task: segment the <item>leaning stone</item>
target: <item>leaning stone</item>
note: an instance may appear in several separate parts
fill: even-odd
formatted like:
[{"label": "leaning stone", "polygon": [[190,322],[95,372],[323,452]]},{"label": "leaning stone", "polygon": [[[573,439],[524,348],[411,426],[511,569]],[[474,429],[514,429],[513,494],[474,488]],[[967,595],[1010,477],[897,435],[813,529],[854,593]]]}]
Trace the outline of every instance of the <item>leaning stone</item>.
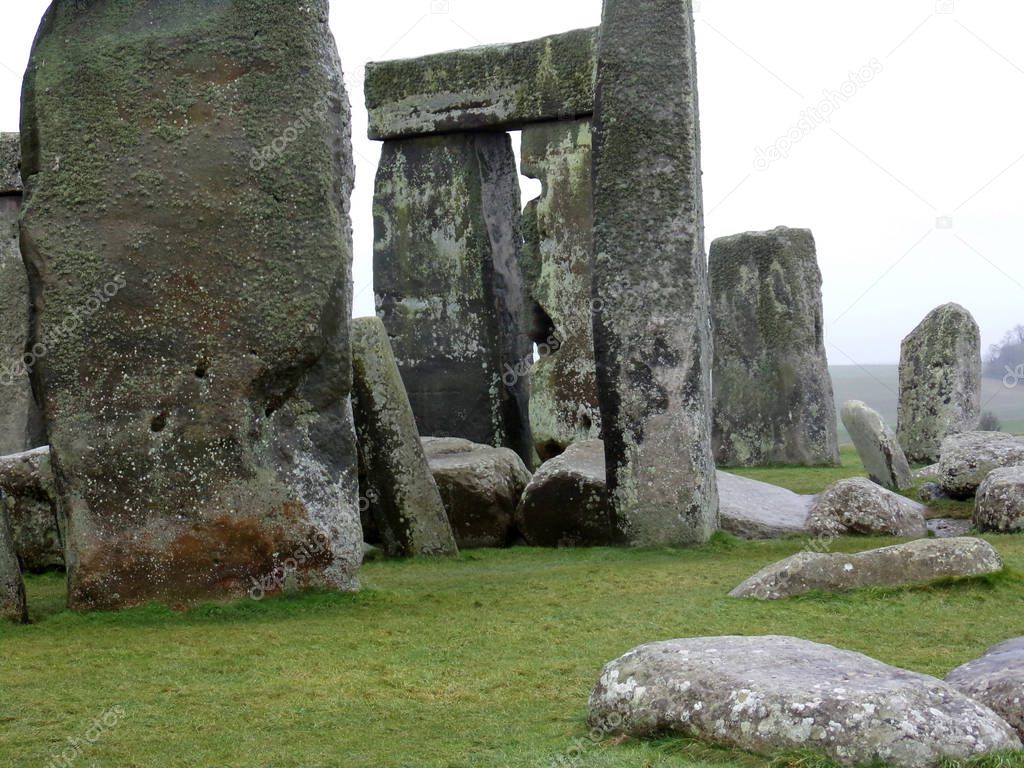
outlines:
[{"label": "leaning stone", "polygon": [[956,304],[946,304],[932,311],[913,332],[903,340],[900,367],[900,391],[897,435],[908,459],[913,462],[933,462],[939,459],[941,441],[949,435],[976,429],[980,415],[981,371],[982,367],[980,331],[974,319],[966,309]]},{"label": "leaning stone", "polygon": [[125,3],[54,2],[41,23],[27,71],[22,103],[23,173],[27,191],[21,229],[23,254],[33,273],[34,341],[49,351],[32,370],[33,386],[42,397],[67,533],[69,604],[74,609],[113,609],[157,600],[177,603],[237,597],[262,588],[272,574],[289,571],[289,586],[355,590],[361,557],[356,446],[350,404],[351,244],[349,206],[353,175],[349,109],[338,53],[328,25],[328,0],[258,4],[258,12],[242,12],[233,0],[182,3],[175,0],[136,0]]},{"label": "leaning stone", "polygon": [[17,454],[0,457],[0,490],[6,495],[8,516],[15,548],[24,572],[39,573],[64,567],[64,549],[57,516],[57,495],[50,460],[50,450],[48,446]]},{"label": "leaning stone", "polygon": [[478,130],[516,129],[530,123],[552,121],[590,115],[593,111],[596,30],[590,27],[517,44],[486,46],[437,54],[415,59],[368,63],[366,70],[365,91],[370,139],[392,139],[428,134]]},{"label": "leaning stone", "polygon": [[519,457],[512,450],[477,444],[456,438],[423,437],[422,441],[429,464],[445,505],[459,549],[511,546],[515,537],[515,512],[523,492],[531,479],[531,474]]},{"label": "leaning stone", "polygon": [[421,435],[461,437],[478,443],[513,448],[528,465],[534,456],[528,416],[528,378],[533,350],[522,323],[523,297],[519,260],[521,248],[519,178],[508,134],[463,134],[388,142],[384,146],[376,182],[374,280],[377,312],[387,328]]},{"label": "leaning stone", "polygon": [[713,445],[718,466],[759,466],[776,464],[836,466],[840,463],[836,426],[836,412],[823,335],[822,280],[811,230],[780,227],[768,232],[751,232],[715,240],[710,247],[709,267],[714,356],[713,383]]},{"label": "leaning stone", "polygon": [[883,419],[879,413],[860,401],[849,401],[842,407],[841,418],[871,479],[875,482],[892,491],[900,491],[914,486],[908,461],[893,432]]},{"label": "leaning stone", "polygon": [[0,492],[0,620],[27,623],[28,617],[25,586],[7,519],[6,501]]},{"label": "leaning stone", "polygon": [[801,552],[763,569],[731,592],[730,597],[775,600],[793,597],[814,591],[833,592],[872,587],[901,587],[927,584],[942,579],[986,576],[1000,572],[1003,568],[1002,560],[990,544],[980,539],[964,537],[940,539],[921,539],[911,542],[854,554]]},{"label": "leaning stone", "polygon": [[530,372],[530,419],[535,447],[542,461],[555,457],[573,443],[595,439],[600,435],[600,418],[594,357],[591,272],[593,216],[591,121],[581,120],[528,126],[522,134],[522,174],[543,181],[543,195],[528,204],[524,213],[525,245],[522,262],[526,289],[529,332],[540,353]]},{"label": "leaning stone", "polygon": [[572,444],[562,455],[543,463],[525,490],[517,512],[518,529],[529,545],[547,547],[581,547],[613,545],[619,543],[612,519],[607,493],[603,443],[599,439]]},{"label": "leaning stone", "polygon": [[353,384],[353,405],[361,468],[363,497],[370,499],[370,512],[376,520],[388,553],[393,556],[434,555],[457,554],[457,548],[444,506],[422,447],[412,411],[383,324],[376,316],[355,319],[352,326]]},{"label": "leaning stone", "polygon": [[909,538],[920,538],[928,533],[925,519],[926,507],[902,496],[889,491],[866,478],[859,477],[841,480],[831,486],[817,498],[810,512],[807,524],[811,531],[820,536],[840,536],[853,534],[877,536],[895,536]]},{"label": "leaning stone", "polygon": [[617,526],[631,545],[684,545],[706,542],[717,528],[718,503],[710,441],[711,348],[706,264],[704,252],[699,125],[692,7],[689,0],[606,0],[598,44],[598,82],[594,121],[594,279],[596,363],[608,479]]},{"label": "leaning stone", "polygon": [[978,489],[973,516],[973,524],[980,532],[1019,533],[1024,532],[1024,465],[993,470],[986,478]]},{"label": "leaning stone", "polygon": [[1024,649],[1024,638],[1016,638],[992,647],[980,658],[955,669],[946,678],[946,682],[981,704],[988,707],[1004,719],[1024,738]]},{"label": "leaning stone", "polygon": [[720,526],[722,530],[744,539],[777,539],[809,533],[807,518],[816,497],[812,495],[801,495],[781,487],[719,471],[716,476],[720,500]]},{"label": "leaning stone", "polygon": [[897,768],[931,768],[951,759],[967,759],[990,752],[1021,749],[1021,743],[1013,729],[994,712],[936,678],[893,667],[861,654],[791,637],[766,636],[758,637],[712,637],[675,640],[641,645],[605,667],[589,701],[589,725],[604,734],[649,737],[672,734],[769,756],[781,751],[808,750],[822,753],[843,765],[883,764]]},{"label": "leaning stone", "polygon": [[941,488],[950,498],[963,500],[974,497],[979,487],[992,471],[1007,467],[1024,466],[1024,439],[1006,433],[988,432],[968,432],[947,437],[942,444],[939,466]]}]

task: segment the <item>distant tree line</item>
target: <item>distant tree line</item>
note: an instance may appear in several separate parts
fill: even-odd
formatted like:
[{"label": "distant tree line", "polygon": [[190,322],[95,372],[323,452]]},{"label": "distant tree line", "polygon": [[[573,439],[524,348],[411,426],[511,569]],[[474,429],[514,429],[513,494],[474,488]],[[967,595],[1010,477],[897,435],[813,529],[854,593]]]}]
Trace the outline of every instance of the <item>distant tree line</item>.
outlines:
[{"label": "distant tree line", "polygon": [[1024,325],[1018,325],[1005,335],[1001,343],[990,346],[984,367],[984,375],[989,378],[1003,379],[1009,373],[1024,372]]}]

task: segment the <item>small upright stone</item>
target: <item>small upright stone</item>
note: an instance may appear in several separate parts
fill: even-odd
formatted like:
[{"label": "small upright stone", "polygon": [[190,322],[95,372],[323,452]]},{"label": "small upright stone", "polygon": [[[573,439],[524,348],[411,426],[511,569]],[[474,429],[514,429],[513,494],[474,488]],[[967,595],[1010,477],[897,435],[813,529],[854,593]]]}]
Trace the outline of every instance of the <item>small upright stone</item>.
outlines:
[{"label": "small upright stone", "polygon": [[713,443],[718,466],[756,466],[776,464],[831,466],[839,464],[835,406],[823,335],[822,280],[811,230],[780,227],[768,232],[751,232],[715,240],[711,245],[709,263],[714,356],[713,381],[714,416]]},{"label": "small upright stone", "polygon": [[543,182],[543,194],[528,204],[524,213],[525,246],[522,261],[527,297],[526,315],[530,335],[540,354],[530,372],[530,420],[536,450],[543,461],[553,458],[572,444],[597,438],[600,434],[600,419],[594,358],[591,261],[593,244],[592,133],[589,119],[541,124],[526,127],[522,134],[522,173]]},{"label": "small upright stone", "polygon": [[424,453],[411,408],[383,324],[376,316],[353,320],[352,333],[353,377],[353,404],[362,478],[362,492],[388,554],[401,556],[457,554],[457,548],[441,497]]},{"label": "small upright stone", "polygon": [[879,413],[860,401],[849,401],[842,407],[841,418],[872,481],[892,491],[899,491],[912,487],[914,482],[907,459],[893,432]]},{"label": "small upright stone", "polygon": [[594,123],[594,245],[593,284],[595,353],[608,481],[617,526],[632,545],[685,545],[706,542],[717,528],[718,501],[710,436],[711,349],[706,262],[704,252],[699,122],[692,4],[690,0],[605,0],[598,44],[598,68]]},{"label": "small upright stone", "polygon": [[949,303],[934,310],[903,340],[900,367],[900,392],[897,435],[908,459],[916,463],[931,463],[939,460],[941,441],[949,435],[976,429],[979,421],[982,364],[980,330],[972,315],[960,305]]},{"label": "small upright stone", "polygon": [[27,604],[24,583],[7,519],[6,501],[0,492],[0,620],[24,623],[28,622]]}]

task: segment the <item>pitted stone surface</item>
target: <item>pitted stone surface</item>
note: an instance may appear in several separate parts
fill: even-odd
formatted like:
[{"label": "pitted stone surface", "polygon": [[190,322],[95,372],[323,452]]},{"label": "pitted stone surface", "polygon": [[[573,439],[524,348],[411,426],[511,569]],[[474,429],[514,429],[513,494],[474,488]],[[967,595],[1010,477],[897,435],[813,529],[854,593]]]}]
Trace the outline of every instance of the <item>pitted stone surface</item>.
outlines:
[{"label": "pitted stone surface", "polygon": [[991,432],[966,432],[948,437],[942,443],[940,460],[938,466],[940,487],[950,497],[956,499],[969,499],[973,497],[988,475],[996,469],[1024,466],[1024,439],[1007,433]]},{"label": "pitted stone surface", "polygon": [[920,504],[888,490],[866,478],[860,477],[845,479],[837,482],[816,498],[809,515],[807,524],[811,531],[820,536],[837,536],[853,534],[868,535],[886,535],[910,538],[924,537],[927,533],[925,515],[927,508]]},{"label": "pitted stone surface", "polygon": [[986,478],[978,489],[973,516],[973,523],[977,530],[1004,533],[1024,533],[1024,465],[993,470]]},{"label": "pitted stone surface", "polygon": [[892,491],[904,490],[913,486],[914,482],[907,459],[893,432],[879,413],[860,401],[850,401],[845,403],[841,411],[841,418],[871,479],[880,485]]},{"label": "pitted stone surface", "polygon": [[1024,638],[1016,638],[992,647],[980,658],[955,669],[946,678],[946,682],[981,704],[990,708],[1003,718],[1024,738]]},{"label": "pitted stone surface", "polygon": [[58,521],[57,496],[48,446],[21,453],[0,457],[0,490],[6,495],[8,516],[14,543],[23,571],[37,573],[64,567],[64,549]]},{"label": "pitted stone surface", "polygon": [[23,188],[20,173],[20,135],[16,133],[0,133],[0,195],[21,194]]},{"label": "pitted stone surface", "polygon": [[930,768],[947,758],[966,759],[989,752],[1020,749],[1021,744],[1013,729],[994,712],[936,678],[890,666],[861,654],[791,637],[767,636],[759,637],[712,637],[675,640],[641,645],[605,667],[589,701],[590,725],[606,732],[642,737],[670,733],[768,755],[784,750],[811,749],[850,766],[876,762],[901,768]]}]

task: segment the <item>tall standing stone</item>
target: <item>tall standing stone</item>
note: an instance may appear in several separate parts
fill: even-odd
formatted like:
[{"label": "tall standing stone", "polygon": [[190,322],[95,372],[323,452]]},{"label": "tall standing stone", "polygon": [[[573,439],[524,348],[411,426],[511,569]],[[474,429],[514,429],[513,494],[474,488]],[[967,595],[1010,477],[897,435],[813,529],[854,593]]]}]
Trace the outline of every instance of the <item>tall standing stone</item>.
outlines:
[{"label": "tall standing stone", "polygon": [[543,195],[528,204],[524,214],[525,244],[522,261],[527,297],[526,315],[530,335],[540,355],[530,372],[530,419],[534,443],[541,459],[545,461],[563,452],[571,443],[595,439],[600,433],[600,418],[593,347],[592,292],[593,209],[591,120],[535,124],[522,131],[522,173],[543,182]]},{"label": "tall standing stone", "polygon": [[457,554],[457,547],[440,493],[435,482],[416,428],[415,421],[383,324],[375,317],[354,319],[352,330],[354,380],[353,403],[363,481],[362,495],[389,553],[400,556]]},{"label": "tall standing stone", "polygon": [[25,588],[17,555],[7,518],[6,501],[0,492],[0,620],[26,623],[28,618]]},{"label": "tall standing stone", "polygon": [[21,230],[35,310],[32,341],[47,348],[32,368],[33,385],[42,396],[67,539],[70,605],[75,609],[114,608],[156,600],[183,601],[241,596],[271,573],[287,568],[291,585],[355,589],[362,550],[357,497],[357,460],[350,401],[351,242],[349,200],[353,182],[349,108],[336,46],[328,27],[328,0],[268,3],[261,0],[125,0],[117,2],[54,2],[41,23],[26,76],[22,110],[23,175],[27,192]]},{"label": "tall standing stone", "polygon": [[18,133],[1,133],[0,138],[0,455],[14,454],[45,443],[40,416],[32,395],[24,359],[29,322],[29,298],[28,277],[19,246],[18,221],[22,199],[22,186],[20,176],[20,141]]},{"label": "tall standing stone", "polygon": [[711,353],[706,262],[704,254],[699,125],[693,20],[691,0],[605,0],[598,46],[598,72],[594,126],[594,336],[606,462],[616,521],[628,541],[636,545],[687,544],[706,541],[717,527],[717,496],[710,438]]},{"label": "tall standing stone", "polygon": [[377,312],[386,325],[421,435],[464,438],[477,443],[512,448],[530,465],[533,453],[528,414],[528,375],[533,350],[522,326],[523,295],[519,261],[522,244],[519,182],[510,136],[498,133],[450,135],[385,142],[377,177],[374,209],[375,231],[374,278]]},{"label": "tall standing stone", "polygon": [[781,227],[769,232],[751,232],[715,240],[711,246],[709,263],[714,355],[713,380],[714,412],[713,442],[716,462],[721,466],[752,466],[783,464],[819,466],[839,464],[836,413],[823,336],[822,280],[811,231]]},{"label": "tall standing stone", "polygon": [[900,391],[897,436],[910,462],[930,463],[938,460],[942,441],[946,436],[976,429],[980,415],[981,376],[982,370],[980,328],[968,310],[953,302],[934,309],[902,342],[900,369]]}]

